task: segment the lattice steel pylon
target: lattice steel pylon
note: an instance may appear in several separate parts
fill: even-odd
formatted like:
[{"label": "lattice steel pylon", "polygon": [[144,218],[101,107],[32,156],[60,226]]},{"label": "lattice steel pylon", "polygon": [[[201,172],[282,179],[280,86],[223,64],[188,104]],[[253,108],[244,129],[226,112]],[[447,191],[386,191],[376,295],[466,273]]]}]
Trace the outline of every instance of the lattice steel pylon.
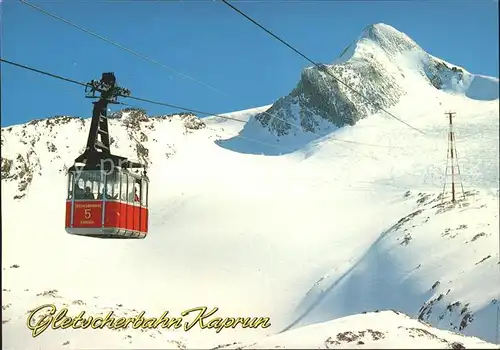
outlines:
[{"label": "lattice steel pylon", "polygon": [[455,134],[453,130],[453,125],[452,120],[456,113],[454,112],[445,112],[446,115],[449,120],[448,145],[444,184],[443,186],[442,201],[444,201],[446,188],[447,184],[449,184],[448,180],[451,176],[451,182],[452,202],[456,202],[456,191],[457,179],[460,185],[464,199],[465,199],[465,193],[463,185],[461,178],[461,174],[460,169],[458,162],[458,154],[456,148],[455,138]]}]

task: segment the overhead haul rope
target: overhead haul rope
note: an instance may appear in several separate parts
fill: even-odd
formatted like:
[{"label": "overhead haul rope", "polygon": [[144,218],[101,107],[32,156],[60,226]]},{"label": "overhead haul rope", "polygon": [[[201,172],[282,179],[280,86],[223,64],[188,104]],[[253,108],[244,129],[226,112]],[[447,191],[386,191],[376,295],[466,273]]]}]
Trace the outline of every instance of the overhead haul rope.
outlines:
[{"label": "overhead haul rope", "polygon": [[[223,115],[194,109],[175,105],[167,103],[144,98],[137,97],[133,96],[121,96],[123,97],[139,101],[168,107],[189,112],[196,113],[208,116],[211,116],[234,121],[242,123],[247,123],[247,121]],[[64,77],[60,75],[55,74],[44,71],[15,62],[0,58],[0,61],[4,62],[11,65],[55,78],[75,84],[82,86],[88,86],[88,84]],[[360,145],[371,147],[384,148],[406,148],[404,147],[397,147],[366,143],[349,140],[343,140],[334,138],[330,138],[326,141],[339,142]]]},{"label": "overhead haul rope", "polygon": [[[54,78],[85,87],[90,85],[89,84],[78,81],[71,79],[55,74],[44,71],[15,62],[0,58],[0,61],[17,67],[31,71]],[[121,96],[141,101],[166,106],[190,112],[203,114],[243,123],[246,123],[246,121],[222,115],[212,114],[178,106],[152,100],[130,96]],[[258,140],[254,140],[246,137],[238,136],[233,136],[261,143],[272,147],[282,149],[288,152],[291,150],[286,150],[285,148]],[[118,104],[136,108],[138,108],[127,103],[118,102]]]},{"label": "overhead haul rope", "polygon": [[[171,3],[178,2],[201,3],[210,3],[216,0],[44,0],[43,3],[71,3],[75,2],[80,3],[138,3]],[[237,0],[238,3],[330,3],[336,0]],[[490,0],[483,0],[488,1]]]},{"label": "overhead haul rope", "polygon": [[46,10],[27,1],[23,0],[19,0],[20,2],[33,8],[43,13],[56,19],[72,26],[80,30],[98,38],[106,42],[131,53],[154,64],[171,71],[179,75],[191,80],[212,90],[225,95],[229,96],[228,94],[210,85],[204,83],[190,76],[151,58],[114,41],[104,37],[98,34],[69,21]]},{"label": "overhead haul rope", "polygon": [[[318,64],[308,57],[296,49],[251,18],[240,10],[230,4],[225,0],[220,0],[244,17],[262,29],[270,35],[288,47],[322,71],[329,75],[334,79],[364,99],[371,103],[370,99],[365,96],[336,77],[331,72],[327,67]],[[92,32],[88,31],[65,20],[57,16],[51,14],[46,11],[23,0],[20,1],[49,15],[65,22],[71,25],[110,43],[114,45],[122,48],[137,55],[163,67],[173,71],[188,78],[223,94],[229,96],[225,93],[219,90],[198,81],[186,75],[136,52],[111,41]],[[406,122],[398,118],[391,113],[377,105],[375,105],[391,117],[420,133],[426,135],[424,132],[412,126]],[[498,325],[500,321],[500,304],[497,308],[497,342],[499,339],[499,329]],[[293,126],[297,126],[301,130],[303,128],[281,119],[266,112],[262,112]],[[269,2],[265,0],[241,0],[238,2]],[[306,2],[300,0],[286,0],[286,2]],[[134,2],[134,0],[118,0],[117,2]],[[156,2],[164,2],[171,1],[173,0],[160,0]],[[309,0],[307,2],[323,2],[316,0]],[[146,102],[155,103],[151,101],[143,101]],[[203,0],[196,0],[203,3]],[[335,139],[335,141],[343,141],[339,140]],[[144,1],[151,1],[149,0],[141,0]],[[175,108],[179,107],[169,106]]]},{"label": "overhead haul rope", "polygon": [[[198,113],[203,114],[210,116],[239,122],[246,123],[247,121],[223,115],[218,114],[214,114],[196,110],[194,109],[186,108],[170,104],[137,97],[129,96],[121,96],[124,97],[130,98],[145,102],[158,104],[182,110],[190,112]],[[64,77],[63,76],[51,73],[14,62],[1,58],[0,57],[0,61],[23,69],[31,71],[57,79],[61,80],[81,86],[89,86],[89,84],[78,81]],[[259,143],[275,148],[284,150],[286,152],[291,152],[292,150],[265,142],[258,140],[253,139],[238,135],[233,135],[230,137],[240,138]],[[359,143],[354,141],[342,140],[331,140],[334,141],[341,141],[369,146],[370,144]],[[118,104],[134,107],[128,103],[118,102]],[[212,129],[217,132],[221,132],[220,131]],[[374,146],[380,146],[379,144]],[[320,183],[315,181],[314,183]],[[392,184],[391,187],[395,187]],[[404,147],[398,147],[401,148],[406,148]]]},{"label": "overhead haul rope", "polygon": [[[18,0],[23,3],[47,15],[57,19],[74,27],[118,47],[156,64],[171,70],[174,70],[136,51],[126,47],[87,29],[73,23],[65,19],[28,2],[25,0]],[[150,103],[193,112],[205,115],[215,115],[215,114],[192,110],[192,109],[181,108],[168,104],[156,101],[134,98],[137,100]],[[379,145],[338,139],[334,137],[330,136],[329,141],[335,141],[369,146],[383,148],[403,148],[403,147]],[[295,127],[299,130],[303,131],[303,126],[296,124],[265,111],[259,112],[268,115],[275,119],[283,122],[288,125]],[[312,130],[311,133],[321,138],[325,137],[327,135],[322,135]],[[340,146],[346,148],[355,153],[361,153],[350,148],[339,145]],[[191,79],[211,88],[211,87],[192,78]],[[185,74],[175,71],[183,76]],[[230,97],[227,93],[221,92]],[[235,120],[240,122],[240,120]]]},{"label": "overhead haul rope", "polygon": [[[205,112],[161,102],[148,99],[130,96],[121,96],[124,97],[134,99],[140,101],[169,107],[174,108],[181,110],[220,118],[239,122],[246,123],[246,121],[218,114],[211,113]],[[88,86],[88,84],[64,77],[56,74],[50,73],[24,65],[14,62],[0,58],[0,61],[31,71],[45,75],[82,86]],[[249,140],[276,148],[282,149],[286,152],[291,152],[291,149],[286,149],[282,147],[261,141],[238,135],[236,135],[233,137]],[[375,157],[366,155],[361,152],[355,150],[349,149],[351,151],[358,154],[375,159]],[[355,141],[344,141],[350,143]],[[128,105],[123,103],[119,102],[119,104]],[[343,142],[343,140],[334,140],[339,141]]]},{"label": "overhead haul rope", "polygon": [[301,52],[293,47],[282,39],[260,24],[237,8],[225,0],[220,0],[225,4],[270,35],[282,43],[296,53],[311,63],[321,71],[331,76],[335,80],[370,103],[379,108],[386,113],[391,117],[404,124],[416,131],[424,135],[427,135],[424,132],[414,127],[378,105],[373,103],[370,99],[338,78],[325,66],[317,63]]},{"label": "overhead haul rope", "polygon": [[[394,191],[400,191],[405,190],[405,188],[392,184],[372,182],[362,182],[359,181],[355,182],[350,182],[347,188],[337,189],[335,190],[346,191],[355,191],[353,192],[362,191],[360,192],[366,191],[371,192],[371,189],[367,189],[363,187],[355,187],[351,186],[352,184],[363,185],[377,184],[377,185],[389,188]],[[286,152],[290,152],[292,150],[279,146],[275,145],[255,139],[250,138],[239,135],[229,135],[228,133],[227,137],[241,138],[241,139],[261,144],[275,148]],[[297,180],[303,181],[308,180],[306,181],[313,185],[332,183],[332,179],[324,180],[326,179],[322,179],[318,180],[316,177],[312,182],[310,177],[291,177],[292,179]],[[223,137],[217,134],[221,133],[227,133],[227,131],[222,128],[222,130],[218,130],[205,125],[204,129],[210,130],[217,133],[216,137]],[[118,104],[124,105],[133,108],[140,109],[139,107],[126,103],[118,102]],[[137,143],[141,143],[137,139],[133,134],[129,133],[129,137],[130,135]],[[241,120],[233,118],[229,119],[231,120],[244,122]],[[395,180],[394,176],[390,176],[393,181]],[[219,142],[222,139],[218,139]]]},{"label": "overhead haul rope", "polygon": [[[283,147],[271,144],[266,142],[243,136],[239,135],[231,135],[231,137],[239,138],[268,146],[288,152],[292,151]],[[226,118],[224,119],[240,122],[245,122],[245,121],[234,118],[223,116],[215,116],[217,117]],[[118,102],[118,104],[130,107],[131,108],[140,109],[139,107],[129,104],[121,102]],[[208,127],[205,123],[205,128],[209,129],[218,133],[222,130],[218,130]],[[138,142],[135,138],[134,136],[134,139]]]}]

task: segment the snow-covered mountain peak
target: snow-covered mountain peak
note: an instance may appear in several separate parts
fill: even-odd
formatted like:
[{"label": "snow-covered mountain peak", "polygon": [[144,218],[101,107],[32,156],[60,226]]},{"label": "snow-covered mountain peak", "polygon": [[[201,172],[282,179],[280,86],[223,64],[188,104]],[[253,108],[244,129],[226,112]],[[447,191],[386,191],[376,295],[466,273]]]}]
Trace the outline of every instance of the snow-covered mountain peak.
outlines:
[{"label": "snow-covered mountain peak", "polygon": [[[366,36],[354,45],[358,59],[351,59],[321,68],[306,68],[295,91],[270,106],[255,108],[202,119],[190,114],[152,116],[133,108],[110,114],[109,125],[112,153],[148,164],[149,190],[149,234],[143,241],[98,240],[66,234],[63,226],[68,181],[65,170],[85,148],[91,119],[60,116],[1,129],[2,221],[2,310],[3,349],[138,348],[219,348],[276,348],[498,348],[498,319],[500,302],[498,184],[499,154],[498,79],[474,75],[422,51],[391,50],[396,55],[390,59],[387,49],[396,46],[391,30],[376,24]],[[43,304],[54,304],[59,311],[66,307],[71,318],[85,310],[86,317],[112,313],[117,317],[160,317],[167,310],[173,318],[194,307],[219,308],[215,317],[241,318],[270,317],[270,328],[226,328],[217,334],[212,316],[202,322],[207,328],[195,327],[188,332],[160,327],[153,329],[54,329],[50,326],[40,337],[33,338],[26,326],[29,312]],[[457,111],[454,124],[460,173],[455,173],[457,202],[450,202],[451,178],[445,174],[448,135],[445,110]],[[420,134],[380,112],[382,107],[425,133]],[[326,73],[331,72],[368,97],[367,102]]]},{"label": "snow-covered mountain peak", "polygon": [[[421,102],[438,99],[442,94],[463,96],[469,99],[480,101],[491,101],[499,98],[498,79],[475,75],[458,66],[449,63],[428,53],[406,34],[387,24],[377,23],[366,27],[355,41],[350,45],[330,64],[321,64],[303,69],[299,81],[294,89],[286,96],[279,99],[266,111],[257,115],[255,119],[277,137],[291,136],[305,134],[308,141],[325,135],[345,126],[351,126],[363,119],[401,103],[404,97]],[[242,136],[251,135],[254,126],[250,125],[242,131]]]},{"label": "snow-covered mountain peak", "polygon": [[338,58],[334,59],[331,65],[341,64],[347,61],[363,61],[368,62],[381,59],[381,56],[386,56],[393,60],[400,54],[411,52],[414,54],[419,54],[421,58],[425,55],[425,51],[412,39],[407,35],[391,26],[383,23],[378,23],[367,26],[363,29],[361,33],[355,41],[345,48]]},{"label": "snow-covered mountain peak", "polygon": [[405,34],[399,31],[393,27],[387,24],[380,22],[381,23],[376,23],[369,25],[363,29],[361,33],[360,38],[368,38],[379,42],[379,38],[388,37],[399,37],[403,36],[408,42],[413,40]]},{"label": "snow-covered mountain peak", "polygon": [[362,32],[357,42],[359,46],[368,41],[373,44],[377,45],[388,53],[404,52],[410,50],[421,50],[417,43],[404,33],[399,31],[392,26],[382,23],[378,23],[366,27]]}]

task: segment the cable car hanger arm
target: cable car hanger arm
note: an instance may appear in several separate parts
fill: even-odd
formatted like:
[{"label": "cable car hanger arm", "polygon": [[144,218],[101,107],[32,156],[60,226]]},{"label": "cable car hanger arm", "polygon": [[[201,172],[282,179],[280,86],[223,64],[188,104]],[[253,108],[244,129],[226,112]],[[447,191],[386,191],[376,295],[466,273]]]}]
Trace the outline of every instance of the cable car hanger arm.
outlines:
[{"label": "cable car hanger arm", "polygon": [[[93,80],[86,85],[85,92],[87,98],[98,98],[98,101],[94,102],[93,112],[91,122],[87,143],[84,153],[75,159],[75,163],[85,163],[84,169],[106,170],[100,167],[117,166],[131,168],[143,168],[144,165],[131,161],[126,158],[112,154],[110,148],[110,138],[108,124],[107,112],[108,104],[118,104],[118,96],[126,97],[130,96],[130,90],[117,86],[116,78],[113,72],[103,73],[100,81]],[[100,97],[95,94],[100,92]]]}]

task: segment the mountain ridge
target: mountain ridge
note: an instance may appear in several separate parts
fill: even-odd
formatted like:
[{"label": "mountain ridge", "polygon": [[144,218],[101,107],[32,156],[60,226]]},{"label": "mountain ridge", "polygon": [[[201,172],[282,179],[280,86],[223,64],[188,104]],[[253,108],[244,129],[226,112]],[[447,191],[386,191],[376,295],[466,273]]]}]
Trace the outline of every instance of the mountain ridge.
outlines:
[{"label": "mountain ridge", "polygon": [[[299,130],[278,137],[255,118],[270,106],[224,114],[244,122],[216,117],[200,118],[189,114],[152,117],[140,110],[119,111],[109,119],[112,153],[148,163],[150,216],[149,236],[144,240],[131,242],[96,240],[67,235],[64,231],[64,200],[67,195],[66,171],[85,146],[91,119],[59,117],[1,129],[2,151],[2,232],[3,336],[6,349],[33,348],[115,348],[160,347],[224,348],[225,343],[236,347],[297,346],[305,336],[312,342],[304,345],[324,348],[376,346],[412,347],[412,339],[422,346],[449,348],[494,346],[466,336],[475,336],[491,343],[497,342],[498,278],[498,231],[499,135],[498,100],[469,99],[466,95],[437,89],[423,78],[423,70],[412,72],[401,84],[402,94],[390,111],[426,134],[422,135],[378,111],[347,126],[340,127],[313,115],[321,130],[311,124],[316,133]],[[202,305],[219,307],[220,313],[230,317],[263,316],[272,318],[270,329],[227,329],[218,334],[209,330],[193,330],[187,333],[162,330],[90,331],[49,330],[41,337],[31,338],[25,324],[28,311],[46,302],[69,308],[71,314],[83,308],[90,314],[101,314],[111,309],[122,315],[144,310],[159,317],[166,309],[174,313]],[[457,203],[450,203],[449,186],[443,191],[448,122],[443,113],[452,108],[458,113],[454,123],[465,199],[457,182]],[[364,61],[359,65],[367,69],[383,69]],[[403,94],[414,82],[419,89]],[[415,61],[403,56],[401,66]],[[402,73],[396,68],[390,71],[394,78]]]},{"label": "mountain ridge", "polygon": [[[356,41],[347,47],[332,64],[321,64],[319,68],[314,66],[303,69],[300,80],[291,93],[275,102],[271,108],[255,117],[260,123],[276,136],[288,135],[294,128],[282,120],[301,126],[304,132],[313,133],[322,130],[321,121],[325,120],[337,128],[348,125],[352,126],[361,119],[397,104],[403,96],[409,94],[419,99],[418,91],[432,85],[435,89],[450,92],[465,93],[467,97],[482,100],[491,100],[498,99],[498,79],[473,75],[461,67],[450,64],[425,52],[418,44],[405,34],[386,24],[378,23],[366,27]],[[481,92],[481,88],[475,88],[478,84],[471,85],[475,79],[482,80],[479,84],[489,81],[488,93]],[[372,104],[328,74],[323,71],[326,70],[367,98]],[[409,84],[404,81],[412,77]]]}]

